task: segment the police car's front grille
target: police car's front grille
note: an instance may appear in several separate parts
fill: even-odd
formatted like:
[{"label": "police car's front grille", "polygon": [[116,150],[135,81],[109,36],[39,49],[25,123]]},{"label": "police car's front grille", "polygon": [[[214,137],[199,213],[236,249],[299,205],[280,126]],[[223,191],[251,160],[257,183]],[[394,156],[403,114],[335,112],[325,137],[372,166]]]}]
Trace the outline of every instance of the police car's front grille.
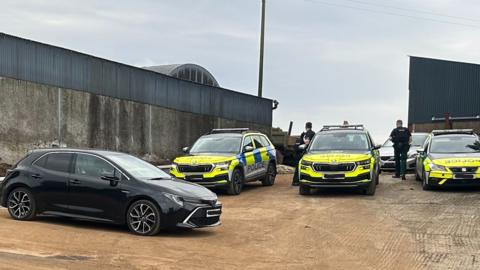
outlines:
[{"label": "police car's front grille", "polygon": [[183,173],[201,173],[210,172],[212,169],[212,165],[178,165],[178,170]]},{"label": "police car's front grille", "polygon": [[477,171],[478,167],[450,167],[450,170],[454,173],[475,173]]},{"label": "police car's front grille", "polygon": [[355,163],[341,163],[339,164],[314,164],[313,167],[316,171],[325,172],[338,172],[353,171],[355,168]]}]

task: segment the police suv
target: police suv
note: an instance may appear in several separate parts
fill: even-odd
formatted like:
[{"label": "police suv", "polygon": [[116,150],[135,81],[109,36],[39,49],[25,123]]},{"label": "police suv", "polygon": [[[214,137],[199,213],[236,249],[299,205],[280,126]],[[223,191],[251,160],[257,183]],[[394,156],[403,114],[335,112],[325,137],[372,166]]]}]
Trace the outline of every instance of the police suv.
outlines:
[{"label": "police suv", "polygon": [[455,130],[435,130],[431,132],[422,149],[418,150],[416,173],[417,180],[422,181],[423,190],[428,190],[435,187],[454,186],[465,186],[480,185],[480,144],[479,137],[470,129]]},{"label": "police suv", "polygon": [[247,182],[260,180],[264,186],[273,186],[276,175],[276,152],[274,146],[266,135],[258,132],[255,132],[245,128],[238,129],[214,129],[210,133],[200,137],[191,148],[187,147],[183,149],[186,155],[175,158],[170,172],[174,177],[197,183],[206,187],[217,188],[225,188],[230,195],[237,195],[241,193],[243,185]]},{"label": "police suv", "polygon": [[354,188],[363,190],[366,195],[374,195],[379,179],[379,146],[374,145],[373,141],[369,133],[364,129],[363,125],[342,125],[340,126],[324,126],[321,131],[316,134],[307,148],[305,154],[299,163],[300,179],[299,193],[302,195],[309,195],[312,188]]}]

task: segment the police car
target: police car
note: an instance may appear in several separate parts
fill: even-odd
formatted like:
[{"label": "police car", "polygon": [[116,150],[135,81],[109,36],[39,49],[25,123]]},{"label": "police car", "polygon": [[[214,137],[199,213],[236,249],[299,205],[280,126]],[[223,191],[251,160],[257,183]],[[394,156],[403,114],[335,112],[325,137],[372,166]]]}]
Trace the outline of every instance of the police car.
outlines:
[{"label": "police car", "polygon": [[[362,189],[366,195],[374,195],[379,179],[379,154],[378,150],[380,146],[374,145],[373,141],[369,133],[364,129],[363,125],[344,125],[340,126],[324,126],[321,131],[316,134],[306,150],[305,154],[299,163],[300,179],[299,194],[306,195],[310,194],[311,189],[318,188],[353,188]],[[305,148],[304,144],[301,148]]]},{"label": "police car", "polygon": [[183,149],[186,155],[175,159],[170,172],[174,177],[197,183],[206,187],[217,188],[225,188],[230,195],[237,195],[241,193],[244,183],[254,181],[260,180],[264,186],[273,186],[276,175],[276,152],[273,145],[266,135],[261,133],[243,129],[214,129],[209,134],[202,136],[195,142],[191,148],[187,147]]},{"label": "police car", "polygon": [[424,145],[423,149],[418,150],[417,165],[416,174],[417,180],[422,181],[423,190],[428,190],[435,187],[454,186],[468,186],[480,184],[480,144],[479,137],[470,129],[464,129],[462,130],[434,130],[427,139]]}]

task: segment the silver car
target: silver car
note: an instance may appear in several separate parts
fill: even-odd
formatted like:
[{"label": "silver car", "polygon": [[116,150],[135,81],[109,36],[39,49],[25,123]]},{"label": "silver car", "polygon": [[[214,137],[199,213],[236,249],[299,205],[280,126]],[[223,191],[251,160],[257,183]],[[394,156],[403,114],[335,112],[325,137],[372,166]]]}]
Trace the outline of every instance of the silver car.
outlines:
[{"label": "silver car", "polygon": [[[412,143],[409,150],[407,160],[407,165],[406,167],[408,171],[412,171],[416,168],[416,163],[417,149],[421,149],[429,133],[412,133]],[[395,162],[393,144],[390,140],[387,140],[382,146],[379,151],[380,151],[380,169],[383,171],[395,171]]]}]

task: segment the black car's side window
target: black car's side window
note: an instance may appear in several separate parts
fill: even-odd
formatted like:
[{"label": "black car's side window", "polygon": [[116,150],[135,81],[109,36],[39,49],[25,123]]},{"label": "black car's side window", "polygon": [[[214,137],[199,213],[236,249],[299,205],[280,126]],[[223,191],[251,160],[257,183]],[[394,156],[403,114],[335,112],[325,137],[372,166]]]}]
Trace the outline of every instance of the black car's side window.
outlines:
[{"label": "black car's side window", "polygon": [[55,171],[68,173],[70,170],[70,166],[72,157],[72,153],[50,153],[52,154],[47,154],[42,157],[36,161],[35,161],[34,165],[50,170]]},{"label": "black car's side window", "polygon": [[74,173],[78,175],[87,176],[97,178],[104,176],[115,176],[115,168],[104,160],[92,155],[81,154],[77,154],[74,169],[75,167]]}]

